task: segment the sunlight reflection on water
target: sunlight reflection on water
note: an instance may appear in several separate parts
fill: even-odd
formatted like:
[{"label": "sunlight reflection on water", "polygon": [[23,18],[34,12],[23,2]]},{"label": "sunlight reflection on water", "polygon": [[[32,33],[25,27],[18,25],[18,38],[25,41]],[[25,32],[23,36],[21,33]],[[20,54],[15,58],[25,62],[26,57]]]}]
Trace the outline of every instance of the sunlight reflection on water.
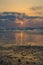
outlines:
[{"label": "sunlight reflection on water", "polygon": [[9,45],[9,43],[17,45],[22,45],[26,44],[27,45],[29,44],[34,45],[38,45],[36,44],[41,45],[39,44],[43,43],[43,35],[41,34],[37,34],[31,33],[28,31],[29,32],[25,31],[3,31],[5,32],[1,32],[0,35],[0,43],[8,43]]}]

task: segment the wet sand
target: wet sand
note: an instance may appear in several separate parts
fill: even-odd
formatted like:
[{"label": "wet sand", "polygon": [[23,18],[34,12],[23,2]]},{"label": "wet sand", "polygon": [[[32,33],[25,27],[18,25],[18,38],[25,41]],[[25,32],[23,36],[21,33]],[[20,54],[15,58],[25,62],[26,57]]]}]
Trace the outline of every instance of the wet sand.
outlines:
[{"label": "wet sand", "polygon": [[4,46],[6,45],[0,45],[0,65],[43,65],[43,46],[15,46],[11,45],[7,46],[8,45]]}]

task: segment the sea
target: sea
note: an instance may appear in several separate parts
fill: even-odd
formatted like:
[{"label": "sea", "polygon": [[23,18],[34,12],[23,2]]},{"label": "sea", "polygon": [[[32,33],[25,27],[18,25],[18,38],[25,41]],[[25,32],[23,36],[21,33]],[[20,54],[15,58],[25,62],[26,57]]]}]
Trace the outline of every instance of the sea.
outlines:
[{"label": "sea", "polygon": [[43,29],[36,29],[32,30],[28,29],[30,30],[0,30],[0,44],[13,44],[18,46],[19,45],[27,45],[25,46],[30,45],[34,45],[38,46],[36,45],[41,46],[39,45],[43,46]]}]

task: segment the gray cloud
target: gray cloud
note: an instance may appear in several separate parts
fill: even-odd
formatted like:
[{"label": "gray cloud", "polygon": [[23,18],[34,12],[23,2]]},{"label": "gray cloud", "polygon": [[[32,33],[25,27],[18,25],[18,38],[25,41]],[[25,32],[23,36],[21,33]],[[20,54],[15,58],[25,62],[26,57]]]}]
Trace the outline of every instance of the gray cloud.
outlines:
[{"label": "gray cloud", "polygon": [[43,14],[43,12],[36,12],[34,13],[42,16]]},{"label": "gray cloud", "polygon": [[[39,27],[43,27],[43,17],[39,16],[28,16],[22,13],[12,12],[6,13],[8,12],[6,12],[2,13],[2,15],[0,17],[0,28],[3,28],[1,27],[5,28],[9,28],[13,27],[11,28],[16,27],[14,28],[19,27],[19,23],[17,24],[17,21],[18,21],[21,22],[25,22],[26,24],[22,27],[37,27],[35,28]],[[40,12],[39,14],[41,14]],[[17,20],[16,22],[16,18]],[[38,12],[37,11],[37,13],[38,13]],[[5,14],[6,14],[6,15],[5,16]]]},{"label": "gray cloud", "polygon": [[29,9],[33,10],[38,10],[43,9],[43,6],[36,6]]}]

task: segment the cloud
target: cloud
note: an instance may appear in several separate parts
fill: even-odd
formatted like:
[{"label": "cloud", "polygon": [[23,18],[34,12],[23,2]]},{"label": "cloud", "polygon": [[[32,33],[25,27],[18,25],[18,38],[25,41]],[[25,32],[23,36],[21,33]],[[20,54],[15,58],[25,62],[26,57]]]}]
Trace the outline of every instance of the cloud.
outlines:
[{"label": "cloud", "polygon": [[[41,16],[29,16],[22,13],[14,12],[10,12],[8,13],[4,13],[3,15],[3,12],[1,16],[0,17],[0,28],[3,28],[1,27],[6,28],[12,28],[15,27],[13,28],[20,27],[35,27],[33,28],[43,27],[43,17]],[[24,25],[22,26],[20,26],[20,22],[24,22]],[[37,13],[38,13],[38,12],[37,11]],[[6,15],[5,16],[5,14],[6,14]]]},{"label": "cloud", "polygon": [[43,12],[37,12],[39,11],[35,12],[35,14],[42,16],[43,16]]},{"label": "cloud", "polygon": [[38,16],[43,16],[43,6],[34,6],[29,9],[34,13],[32,14],[34,14]]},{"label": "cloud", "polygon": [[43,9],[43,6],[36,6],[29,9],[33,10],[38,10]]}]

